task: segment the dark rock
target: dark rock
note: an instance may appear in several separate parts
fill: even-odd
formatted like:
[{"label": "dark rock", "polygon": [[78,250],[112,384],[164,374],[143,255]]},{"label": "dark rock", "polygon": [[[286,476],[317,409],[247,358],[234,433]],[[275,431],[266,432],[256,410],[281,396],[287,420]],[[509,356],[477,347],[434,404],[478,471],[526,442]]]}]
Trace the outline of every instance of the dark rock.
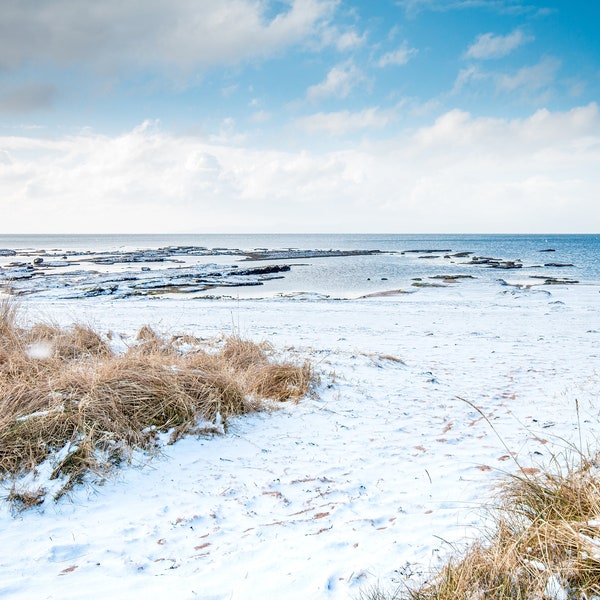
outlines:
[{"label": "dark rock", "polygon": [[47,261],[45,260],[41,263],[37,263],[36,266],[40,268],[48,269],[57,268],[63,268],[66,266],[78,266],[80,263],[73,261],[64,262],[62,261]]},{"label": "dark rock", "polygon": [[549,249],[544,249],[538,251],[540,252],[555,252],[555,249],[551,248],[547,248]]},{"label": "dark rock", "polygon": [[221,288],[222,287],[245,287],[260,286],[264,285],[263,282],[259,281],[249,281],[245,282],[230,282],[219,284]]},{"label": "dark rock", "polygon": [[305,258],[339,257],[362,256],[384,254],[379,250],[299,250],[290,249],[286,250],[252,252],[246,253],[246,257],[244,260],[250,261],[269,260],[285,260]]},{"label": "dark rock", "polygon": [[578,284],[579,282],[578,280],[574,280],[563,278],[565,279],[559,278],[550,278],[545,280],[544,285],[559,285]]},{"label": "dark rock", "polygon": [[417,281],[410,284],[414,287],[423,288],[442,288],[447,287],[446,285],[435,283],[421,282]]},{"label": "dark rock", "polygon": [[480,265],[485,266],[489,268],[506,269],[517,269],[523,267],[522,263],[518,261],[506,260],[499,259],[490,257],[483,257],[473,256],[470,262],[464,264]]},{"label": "dark rock", "polygon": [[544,280],[542,285],[560,285],[573,284],[577,284],[580,282],[572,279],[565,278],[549,277],[537,275],[533,275],[529,278]]},{"label": "dark rock", "polygon": [[405,250],[400,253],[403,254],[412,253],[425,254],[430,254],[439,253],[439,254],[452,252],[451,251],[451,249],[418,249],[414,250]]},{"label": "dark rock", "polygon": [[39,265],[37,264],[42,264],[44,261],[44,259],[40,257],[38,257],[33,260],[33,261],[34,264]]},{"label": "dark rock", "polygon": [[451,257],[459,258],[463,258],[468,257],[474,253],[469,251],[470,252],[460,252],[452,254],[447,254],[443,257],[446,258],[453,258]]},{"label": "dark rock", "polygon": [[290,271],[291,267],[288,265],[267,265],[269,266],[258,267],[249,269],[241,270],[236,270],[235,275],[237,276],[241,276],[260,275],[277,273]]},{"label": "dark rock", "polygon": [[93,297],[103,295],[110,295],[117,291],[119,285],[112,285],[105,287],[98,286],[90,288],[83,292],[83,296],[88,297]]},{"label": "dark rock", "polygon": [[483,265],[498,264],[502,261],[500,259],[496,259],[491,257],[487,257],[473,256],[469,262],[464,264],[477,265]]},{"label": "dark rock", "polygon": [[17,253],[13,250],[9,249],[0,249],[0,256],[15,256],[16,254]]},{"label": "dark rock", "polygon": [[490,264],[489,266],[490,268],[507,269],[518,269],[523,267],[522,263],[517,262],[513,261],[503,261],[497,264]]},{"label": "dark rock", "polygon": [[457,274],[458,275],[451,274],[453,275],[440,275],[430,276],[429,279],[443,279],[441,280],[450,279],[474,279],[475,277],[471,275]]},{"label": "dark rock", "polygon": [[574,265],[575,264],[567,263],[547,263],[543,265],[546,267],[573,267]]}]

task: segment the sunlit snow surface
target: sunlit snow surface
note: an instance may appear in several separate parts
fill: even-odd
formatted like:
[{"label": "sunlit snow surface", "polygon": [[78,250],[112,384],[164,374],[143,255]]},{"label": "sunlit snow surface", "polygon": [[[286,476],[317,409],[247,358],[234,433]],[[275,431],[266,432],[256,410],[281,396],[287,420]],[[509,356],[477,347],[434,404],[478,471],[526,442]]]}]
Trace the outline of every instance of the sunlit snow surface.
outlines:
[{"label": "sunlit snow surface", "polygon": [[[276,412],[236,418],[225,436],[184,439],[154,458],[139,456],[114,478],[82,486],[69,496],[15,516],[4,503],[1,508],[0,598],[107,598],[156,597],[222,599],[288,598],[349,599],[379,582],[384,588],[418,580],[450,551],[450,544],[475,535],[485,516],[481,509],[501,473],[518,470],[505,446],[515,453],[522,467],[542,466],[569,444],[595,446],[599,431],[600,363],[600,288],[594,281],[575,285],[507,286],[488,276],[440,287],[413,287],[410,294],[347,300],[327,300],[309,293],[292,299],[199,300],[188,297],[134,297],[123,300],[102,296],[73,300],[23,295],[21,302],[22,319],[89,323],[125,342],[141,325],[152,324],[158,331],[210,337],[234,332],[255,340],[269,340],[279,352],[297,360],[309,359],[322,375],[318,395]],[[477,413],[463,398],[480,407],[496,430]]]}]

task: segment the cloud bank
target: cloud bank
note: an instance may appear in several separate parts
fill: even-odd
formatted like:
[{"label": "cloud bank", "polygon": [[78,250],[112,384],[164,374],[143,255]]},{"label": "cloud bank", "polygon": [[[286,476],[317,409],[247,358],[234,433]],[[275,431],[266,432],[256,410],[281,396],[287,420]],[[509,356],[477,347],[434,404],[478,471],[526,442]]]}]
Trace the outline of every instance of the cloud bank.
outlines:
[{"label": "cloud bank", "polygon": [[[4,203],[0,233],[99,232],[304,232],[308,231],[481,232],[559,232],[582,231],[579,215],[586,214],[589,231],[595,230],[600,220],[600,172],[600,113],[595,103],[562,113],[540,110],[523,120],[476,118],[460,110],[448,111],[428,126],[389,139],[324,153],[263,150],[213,143],[198,137],[179,137],[162,132],[156,124],[147,123],[122,135],[114,137],[89,133],[55,139],[41,139],[5,136],[0,138],[0,193]],[[377,118],[377,112],[360,118]]]},{"label": "cloud bank", "polygon": [[84,64],[90,65],[98,71],[117,72],[125,69],[161,66],[186,70],[199,69],[265,56],[320,34],[325,30],[336,4],[336,0],[292,0],[284,5],[285,9],[275,14],[267,14],[267,3],[253,0],[203,0],[199,3],[195,0],[103,0],[99,2],[82,2],[78,0],[38,0],[34,2],[18,0],[3,0],[0,24],[0,71],[20,68],[23,64],[40,62],[60,67]]}]

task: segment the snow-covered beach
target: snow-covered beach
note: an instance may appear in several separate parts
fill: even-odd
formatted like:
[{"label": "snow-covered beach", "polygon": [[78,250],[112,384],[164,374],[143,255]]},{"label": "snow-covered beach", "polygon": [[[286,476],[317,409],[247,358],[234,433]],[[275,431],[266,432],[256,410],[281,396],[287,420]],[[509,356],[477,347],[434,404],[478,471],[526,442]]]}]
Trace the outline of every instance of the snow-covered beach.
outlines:
[{"label": "snow-covered beach", "polygon": [[132,598],[229,600],[600,600],[600,2],[493,0],[108,0],[3,0],[0,11],[0,600],[128,600]]},{"label": "snow-covered beach", "polygon": [[[90,597],[265,598],[353,598],[377,583],[386,588],[417,579],[451,550],[451,544],[475,535],[484,518],[482,509],[501,473],[519,469],[505,447],[514,453],[521,467],[538,468],[571,443],[595,445],[598,428],[600,305],[597,285],[548,285],[526,288],[483,283],[416,289],[414,293],[352,300],[206,300],[133,298],[123,301],[100,297],[74,301],[27,298],[21,303],[26,319],[92,323],[100,331],[130,336],[145,323],[161,331],[210,337],[235,332],[251,339],[269,341],[277,351],[295,359],[309,359],[322,376],[317,395],[277,411],[237,418],[224,436],[185,439],[165,448],[161,457],[141,457],[101,484],[82,486],[56,504],[48,499],[42,506],[14,516],[5,502],[1,507],[3,549],[0,564],[0,595],[9,598],[69,598]],[[479,407],[491,424],[461,398]]]}]

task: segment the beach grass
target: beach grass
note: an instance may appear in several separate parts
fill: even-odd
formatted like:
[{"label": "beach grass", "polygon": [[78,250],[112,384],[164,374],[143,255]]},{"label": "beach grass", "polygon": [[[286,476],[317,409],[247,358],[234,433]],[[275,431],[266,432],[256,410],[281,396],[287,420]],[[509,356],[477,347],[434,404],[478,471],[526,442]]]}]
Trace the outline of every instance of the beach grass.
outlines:
[{"label": "beach grass", "polygon": [[418,587],[407,587],[388,593],[376,588],[362,595],[363,600],[453,600],[458,598],[472,600],[494,599],[499,600],[591,600],[600,598],[600,476],[598,456],[591,457],[575,450],[561,459],[556,456],[548,469],[530,473],[505,476],[497,490],[490,512],[492,524],[481,534],[480,539],[449,558],[443,566]]},{"label": "beach grass", "polygon": [[[14,480],[51,462],[50,479],[59,479],[63,484],[57,496],[70,489],[90,472],[106,474],[116,465],[131,457],[135,450],[155,449],[160,432],[168,433],[170,443],[188,434],[223,431],[232,416],[268,409],[283,401],[296,401],[308,392],[316,377],[310,365],[277,360],[270,346],[242,339],[236,335],[225,337],[219,344],[207,345],[190,336],[162,337],[147,325],[139,331],[136,339],[125,352],[113,352],[109,340],[90,327],[78,324],[67,327],[38,323],[28,326],[20,326],[16,304],[4,300],[0,305],[0,478]],[[30,507],[43,501],[43,490],[15,486],[7,498],[17,506]]]}]

